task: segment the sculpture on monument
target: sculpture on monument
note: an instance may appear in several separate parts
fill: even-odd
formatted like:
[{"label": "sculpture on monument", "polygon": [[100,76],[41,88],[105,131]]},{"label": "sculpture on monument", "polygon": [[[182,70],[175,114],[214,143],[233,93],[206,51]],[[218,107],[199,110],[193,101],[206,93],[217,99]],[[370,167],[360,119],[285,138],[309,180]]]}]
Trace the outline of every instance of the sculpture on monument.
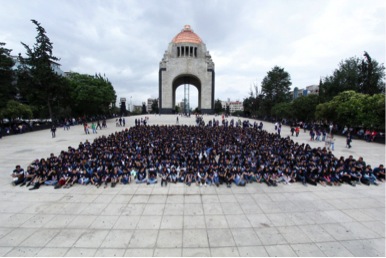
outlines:
[{"label": "sculpture on monument", "polygon": [[174,113],[176,104],[176,89],[182,85],[192,85],[196,87],[198,91],[198,107],[201,113],[212,114],[214,109],[215,75],[214,63],[201,38],[191,29],[190,25],[185,25],[182,31],[175,36],[169,44],[168,48],[165,52],[159,67],[159,101],[160,113],[165,114],[170,114]]}]

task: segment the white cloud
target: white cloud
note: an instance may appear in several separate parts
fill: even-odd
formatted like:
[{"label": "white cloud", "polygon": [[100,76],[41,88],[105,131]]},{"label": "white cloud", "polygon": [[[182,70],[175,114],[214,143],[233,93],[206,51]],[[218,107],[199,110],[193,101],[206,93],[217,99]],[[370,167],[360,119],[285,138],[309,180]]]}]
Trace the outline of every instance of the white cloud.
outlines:
[{"label": "white cloud", "polygon": [[[105,74],[113,84],[118,97],[132,98],[134,104],[140,104],[150,97],[158,97],[158,73],[159,63],[172,38],[187,24],[202,38],[211,54],[216,68],[216,99],[242,99],[247,97],[253,82],[260,83],[269,70],[276,65],[282,67],[290,73],[294,87],[301,87],[318,83],[320,78],[331,74],[341,60],[356,56],[361,56],[365,50],[380,63],[385,63],[385,2],[376,0],[365,1],[357,0],[332,0],[256,1],[250,0],[198,1],[157,0],[139,1],[91,1],[61,0],[54,1],[44,0],[31,1],[25,0],[2,1],[0,31],[7,48],[13,49],[13,54],[25,53],[25,49],[21,46],[20,41],[33,46],[36,34],[36,29],[29,19],[36,19],[42,24],[54,45],[54,54],[61,59],[62,70],[93,74],[98,73]],[[194,92],[192,98],[198,99]]]}]

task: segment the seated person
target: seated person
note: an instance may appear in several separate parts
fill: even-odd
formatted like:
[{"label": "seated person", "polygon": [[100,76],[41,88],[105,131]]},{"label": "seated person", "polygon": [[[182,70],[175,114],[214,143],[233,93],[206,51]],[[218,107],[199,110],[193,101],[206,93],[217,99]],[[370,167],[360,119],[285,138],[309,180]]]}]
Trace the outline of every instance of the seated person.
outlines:
[{"label": "seated person", "polygon": [[94,172],[91,177],[90,180],[91,184],[97,187],[98,189],[100,185],[100,177],[97,171],[94,171]]},{"label": "seated person", "polygon": [[130,184],[131,182],[131,176],[128,170],[126,169],[128,168],[123,168],[122,177],[121,175],[120,182],[123,184]]},{"label": "seated person", "polygon": [[24,174],[24,178],[22,184],[21,182],[20,187],[25,185],[27,184],[29,185],[31,181],[35,174],[35,168],[32,166],[28,166],[27,169]]},{"label": "seated person", "polygon": [[169,176],[168,169],[165,167],[163,167],[161,171],[161,188],[163,185],[167,186],[167,182],[169,181]]},{"label": "seated person", "polygon": [[361,182],[364,184],[368,185],[372,184],[377,185],[379,184],[376,182],[376,177],[373,173],[372,171],[373,171],[370,165],[367,165],[365,169],[362,172]]},{"label": "seated person", "polygon": [[177,170],[177,181],[181,183],[185,182],[186,174],[186,168],[184,167],[179,170]]},{"label": "seated person", "polygon": [[233,181],[234,180],[234,176],[232,172],[228,167],[225,171],[225,182],[228,188],[230,188]]},{"label": "seated person", "polygon": [[118,167],[114,167],[114,168],[110,174],[111,186],[113,188],[115,187],[118,182],[119,182],[120,178]]},{"label": "seated person", "polygon": [[298,168],[297,172],[297,176],[296,181],[298,181],[302,182],[302,184],[306,186],[306,173],[305,168],[301,166],[301,167]]},{"label": "seated person", "polygon": [[204,185],[206,186],[207,173],[204,171],[202,167],[201,167],[197,173],[196,176],[196,184],[200,186]]},{"label": "seated person", "polygon": [[58,182],[58,175],[56,171],[57,170],[52,169],[52,171],[51,169],[47,176],[47,180],[43,183],[46,185],[50,185],[53,186],[57,184]]},{"label": "seated person", "polygon": [[144,167],[143,167],[138,171],[136,181],[137,184],[143,183],[147,183],[147,181],[146,172]]},{"label": "seated person", "polygon": [[378,180],[382,182],[386,181],[385,180],[385,169],[383,165],[384,164],[380,164],[378,167],[374,168],[373,173]]},{"label": "seated person", "polygon": [[190,186],[194,180],[194,173],[192,168],[190,168],[186,174],[185,180],[183,181],[187,184],[186,185]]},{"label": "seated person", "polygon": [[207,184],[210,186],[210,185],[214,184],[214,174],[212,168],[209,168],[207,172],[207,176],[206,183]]},{"label": "seated person", "polygon": [[177,171],[175,167],[173,165],[170,171],[169,178],[169,182],[173,183],[177,183]]},{"label": "seated person", "polygon": [[213,170],[213,182],[218,188],[219,186],[219,178],[217,166],[215,166]]},{"label": "seated person", "polygon": [[34,178],[32,179],[31,184],[34,186],[28,190],[35,190],[40,188],[40,186],[44,184],[44,183],[47,179],[47,174],[46,170],[42,169],[37,171]]},{"label": "seated person", "polygon": [[346,183],[351,185],[352,186],[356,186],[356,183],[358,179],[356,177],[352,176],[350,172],[352,171],[342,170],[340,173],[341,179],[343,182],[347,182]]},{"label": "seated person", "polygon": [[238,186],[244,186],[246,185],[246,181],[243,178],[243,172],[242,172],[240,167],[239,167],[235,170],[233,170],[233,173],[234,177],[233,182]]},{"label": "seated person", "polygon": [[218,172],[219,184],[221,184],[222,185],[225,181],[225,170],[223,166],[220,166],[219,170],[218,168]]},{"label": "seated person", "polygon": [[254,175],[249,165],[246,165],[243,173],[242,174],[242,179],[245,180],[246,183],[252,183],[253,179],[254,179]]},{"label": "seated person", "polygon": [[64,188],[69,188],[73,186],[78,180],[78,171],[75,167],[71,169],[73,170],[67,174],[67,179],[64,185]]},{"label": "seated person", "polygon": [[156,184],[157,182],[157,173],[155,169],[149,169],[148,176],[147,184],[149,185],[150,184]]},{"label": "seated person", "polygon": [[81,170],[80,170],[78,174],[78,184],[83,185],[88,185],[86,184],[90,183],[90,176],[89,172],[85,169]]},{"label": "seated person", "polygon": [[102,169],[101,176],[101,186],[104,182],[104,188],[107,188],[109,182],[111,182],[111,177],[110,170],[106,167],[103,171]]},{"label": "seated person", "polygon": [[11,176],[13,180],[12,184],[15,186],[20,184],[24,182],[25,172],[24,174],[24,169],[22,169],[20,165],[17,165],[13,171],[11,175]]}]

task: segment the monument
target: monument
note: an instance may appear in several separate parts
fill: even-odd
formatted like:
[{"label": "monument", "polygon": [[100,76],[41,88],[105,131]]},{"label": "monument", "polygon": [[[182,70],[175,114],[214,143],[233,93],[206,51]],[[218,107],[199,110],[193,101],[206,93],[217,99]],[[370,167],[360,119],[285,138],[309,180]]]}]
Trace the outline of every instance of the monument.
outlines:
[{"label": "monument", "polygon": [[168,48],[165,52],[159,67],[159,106],[161,114],[171,114],[175,112],[176,100],[176,91],[179,86],[186,85],[191,85],[197,88],[198,92],[198,108],[203,113],[212,114],[214,110],[215,76],[214,64],[209,53],[206,48],[206,46],[199,36],[191,29],[190,25],[185,25],[182,31],[175,36],[169,44]]}]

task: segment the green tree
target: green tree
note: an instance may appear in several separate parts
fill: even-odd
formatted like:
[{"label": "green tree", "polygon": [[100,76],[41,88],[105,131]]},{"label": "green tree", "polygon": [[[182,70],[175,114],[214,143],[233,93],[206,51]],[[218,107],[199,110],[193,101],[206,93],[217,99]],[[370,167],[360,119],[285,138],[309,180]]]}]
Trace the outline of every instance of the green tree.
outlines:
[{"label": "green tree", "polygon": [[155,99],[152,104],[151,107],[152,113],[157,114],[159,113],[158,100],[159,99]]},{"label": "green tree", "polygon": [[369,128],[385,131],[385,95],[383,94],[375,94],[370,96],[366,95],[363,105],[363,117],[361,117],[361,121],[362,121],[364,127]]},{"label": "green tree", "polygon": [[317,105],[315,111],[315,118],[316,120],[325,121],[327,124],[331,122],[336,123],[337,119],[337,112],[336,114],[334,103],[330,102],[326,102]]},{"label": "green tree", "polygon": [[355,91],[345,91],[334,97],[332,101],[336,108],[338,122],[342,125],[357,127],[362,125],[363,109],[364,99],[365,101],[365,95],[360,93],[356,93]]},{"label": "green tree", "polygon": [[13,98],[15,94],[16,93],[15,88],[12,84],[14,79],[14,73],[12,68],[15,64],[10,54],[12,50],[5,48],[5,43],[0,42],[0,109],[5,108],[7,102]]},{"label": "green tree", "polygon": [[270,115],[272,107],[276,104],[283,102],[289,102],[291,98],[289,93],[290,91],[290,86],[292,85],[291,80],[289,73],[282,68],[275,66],[272,70],[267,73],[263,80],[261,85],[264,98],[262,105],[265,115]]},{"label": "green tree", "polygon": [[224,110],[222,106],[222,104],[220,100],[218,98],[215,102],[214,107],[214,112],[217,114],[219,114],[223,112]]},{"label": "green tree", "polygon": [[359,88],[359,92],[365,94],[369,94],[371,95],[385,92],[385,80],[384,82],[385,74],[385,69],[383,65],[379,65],[377,61],[373,60],[367,52],[364,52],[364,60],[363,58],[359,67],[360,77]]},{"label": "green tree", "polygon": [[108,79],[98,74],[94,76],[90,75],[75,73],[68,73],[67,78],[70,89],[71,95],[72,109],[76,115],[93,115],[108,114],[111,104],[116,102],[116,94],[114,89],[112,85]]},{"label": "green tree", "polygon": [[281,120],[281,119],[285,118],[289,119],[293,117],[292,104],[292,103],[285,102],[281,102],[274,105],[271,110],[271,115],[277,119]]},{"label": "green tree", "polygon": [[340,62],[339,67],[334,71],[332,75],[326,77],[321,80],[319,86],[321,101],[326,102],[331,100],[341,92],[352,90],[364,94],[370,94],[385,93],[385,69],[383,65],[379,65],[377,61],[373,60],[366,51],[362,60],[356,57],[352,57]]},{"label": "green tree", "polygon": [[359,93],[352,91],[345,91],[334,97],[331,101],[318,105],[316,109],[316,117],[320,119],[324,119],[335,123],[342,126],[363,127],[384,130],[385,126],[385,94],[377,94],[371,95]]},{"label": "green tree", "polygon": [[142,114],[146,114],[147,112],[146,108],[146,104],[144,102],[142,105]]},{"label": "green tree", "polygon": [[14,100],[11,100],[7,102],[6,107],[7,108],[3,109],[2,116],[8,118],[10,118],[12,120],[19,118],[22,119],[29,119],[31,118],[33,114],[31,108],[27,105],[26,105]]},{"label": "green tree", "polygon": [[300,121],[309,122],[314,120],[315,118],[316,106],[318,105],[319,99],[318,95],[312,94],[305,96],[301,96],[292,101],[292,105],[293,117]]},{"label": "green tree", "polygon": [[44,28],[36,20],[32,20],[36,27],[38,33],[36,37],[36,42],[32,49],[24,43],[22,43],[27,52],[27,58],[19,60],[22,62],[21,68],[18,72],[18,82],[20,81],[22,95],[26,98],[29,104],[35,106],[43,112],[40,115],[44,114],[44,111],[48,111],[48,114],[51,119],[54,119],[53,106],[64,97],[67,91],[63,84],[61,77],[53,68],[60,65],[58,63],[59,59],[53,55],[53,45],[48,37]]}]

